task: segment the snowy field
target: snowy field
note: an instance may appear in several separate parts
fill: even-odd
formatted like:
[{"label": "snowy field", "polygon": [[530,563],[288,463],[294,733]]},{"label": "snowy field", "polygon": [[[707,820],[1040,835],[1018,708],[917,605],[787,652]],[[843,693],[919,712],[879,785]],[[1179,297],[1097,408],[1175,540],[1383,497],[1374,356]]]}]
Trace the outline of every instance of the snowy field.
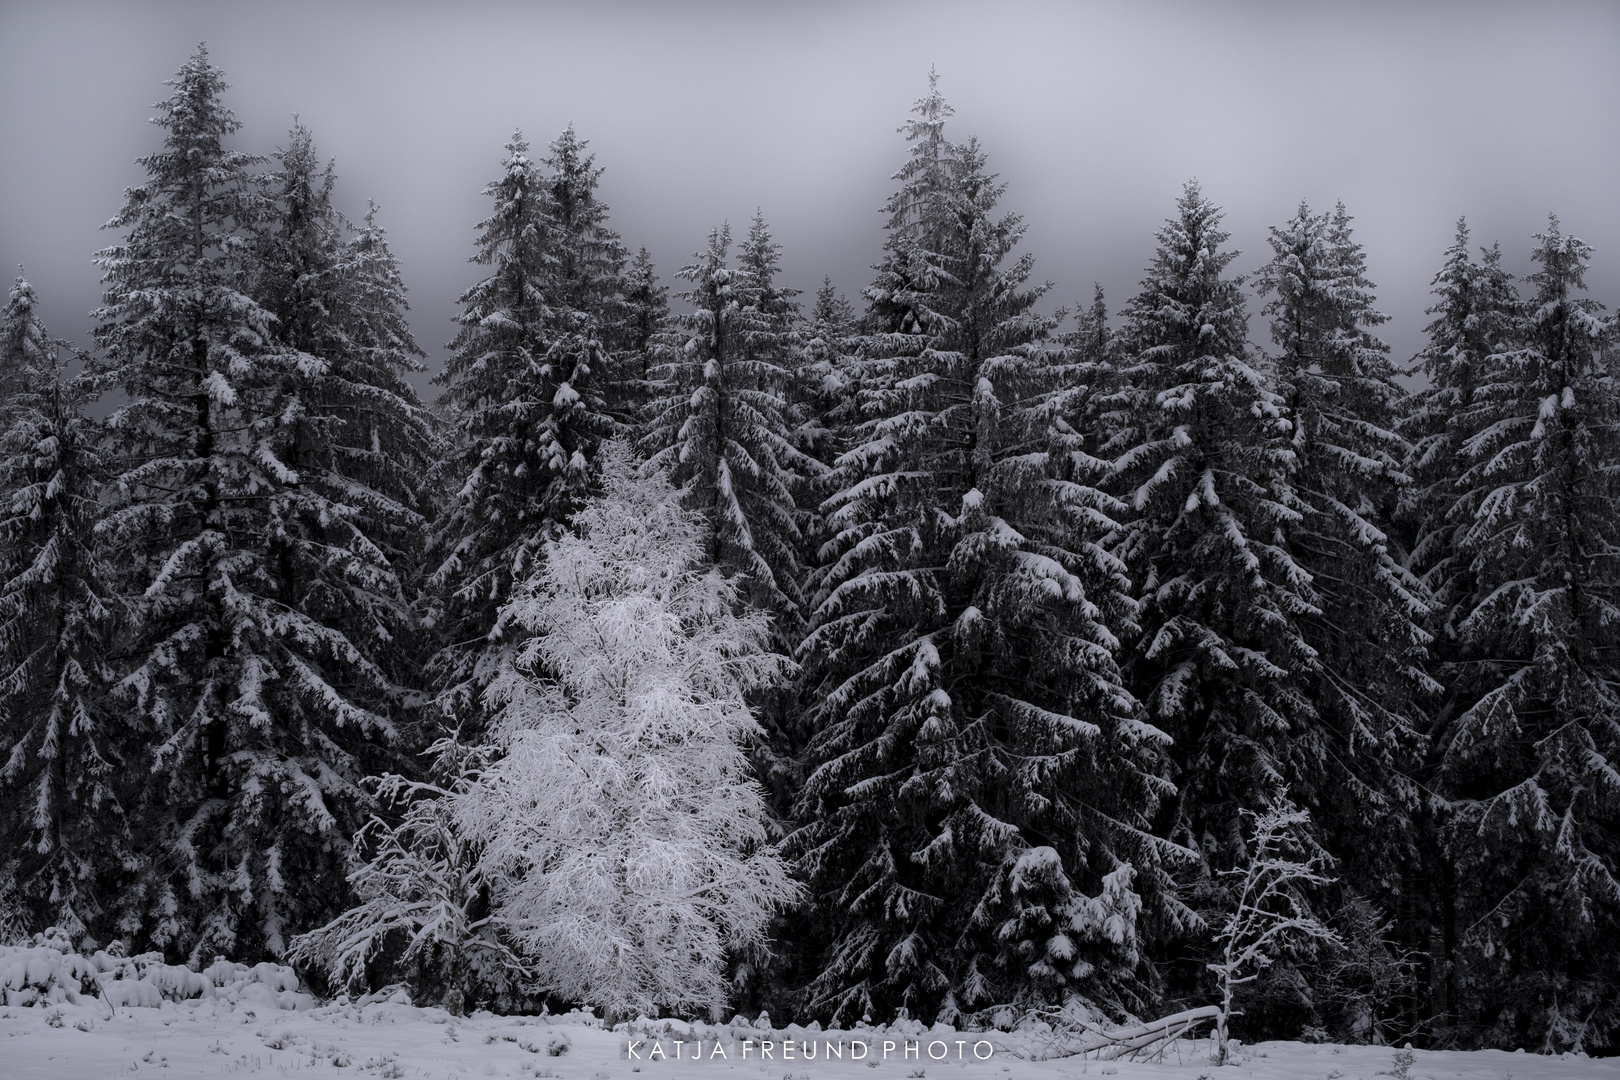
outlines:
[{"label": "snowy field", "polygon": [[[1038,1038],[997,1034],[989,1060],[973,1060],[971,1042],[958,1062],[955,1041],[979,1036],[926,1032],[916,1053],[926,1055],[930,1042],[944,1043],[945,1062],[904,1058],[902,1043],[919,1039],[897,1031],[813,1032],[796,1028],[774,1031],[775,1058],[762,1062],[756,1046],[766,1033],[728,1025],[659,1033],[664,1057],[649,1060],[649,1031],[609,1032],[578,1017],[503,1017],[482,1013],[458,1020],[439,1009],[419,1009],[397,1001],[316,1006],[303,994],[283,998],[266,988],[261,992],[211,999],[112,1009],[102,1000],[0,1009],[0,1075],[11,1080],[83,1080],[151,1074],[154,1078],[226,1077],[240,1075],[420,1078],[489,1077],[631,1080],[701,1076],[795,1080],[878,1080],[885,1077],[959,1078],[1116,1076],[1123,1079],[1219,1077],[1223,1080],[1362,1080],[1401,1075],[1390,1048],[1270,1043],[1242,1048],[1237,1066],[1217,1070],[1208,1065],[1209,1041],[1183,1042],[1158,1063],[1068,1059],[1030,1060],[1040,1050]],[[1548,1058],[1520,1053],[1416,1052],[1406,1076],[1434,1080],[1557,1080],[1620,1079],[1620,1059]],[[870,1048],[868,1061],[824,1060],[825,1040],[863,1040]],[[818,1061],[780,1061],[782,1041],[816,1040]],[[691,1061],[692,1040],[701,1035],[701,1061]],[[627,1041],[633,1038],[642,1061],[628,1060]],[[716,1033],[726,1056],[713,1055]],[[884,1041],[897,1048],[882,1060]],[[743,1060],[744,1040],[755,1043]]]}]

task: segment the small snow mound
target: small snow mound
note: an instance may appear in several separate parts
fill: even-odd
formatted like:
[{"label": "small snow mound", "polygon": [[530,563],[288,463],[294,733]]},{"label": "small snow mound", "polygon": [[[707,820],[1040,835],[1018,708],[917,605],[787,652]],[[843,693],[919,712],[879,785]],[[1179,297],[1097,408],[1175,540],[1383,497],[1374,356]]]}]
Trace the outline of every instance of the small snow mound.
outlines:
[{"label": "small snow mound", "polygon": [[202,975],[206,977],[214,987],[230,986],[241,981],[248,970],[245,965],[237,964],[231,962],[222,957],[217,957],[213,963],[203,970]]},{"label": "small snow mound", "polygon": [[96,967],[89,960],[74,953],[60,951],[57,942],[42,934],[35,936],[35,945],[0,947],[0,989],[4,989],[5,1005],[23,1007],[64,1002],[77,1004],[81,993],[93,992],[98,974]]},{"label": "small snow mound", "polygon": [[250,967],[218,958],[201,973],[181,965],[166,964],[161,953],[152,952],[125,958],[116,949],[98,950],[88,957],[77,954],[62,935],[49,931],[35,936],[31,945],[0,946],[0,983],[5,1005],[26,1007],[60,1003],[79,1004],[81,995],[102,998],[112,1005],[158,1009],[164,1002],[208,998],[278,1009],[303,1011],[314,1007],[314,997],[298,992],[298,978],[292,968],[265,962]]},{"label": "small snow mound", "polygon": [[266,962],[261,962],[251,968],[249,973],[252,981],[262,984],[277,992],[297,991],[299,983],[296,973],[291,968]]},{"label": "small snow mound", "polygon": [[109,1005],[116,1007],[160,1008],[165,998],[157,986],[145,980],[114,980],[102,986],[102,996]]}]

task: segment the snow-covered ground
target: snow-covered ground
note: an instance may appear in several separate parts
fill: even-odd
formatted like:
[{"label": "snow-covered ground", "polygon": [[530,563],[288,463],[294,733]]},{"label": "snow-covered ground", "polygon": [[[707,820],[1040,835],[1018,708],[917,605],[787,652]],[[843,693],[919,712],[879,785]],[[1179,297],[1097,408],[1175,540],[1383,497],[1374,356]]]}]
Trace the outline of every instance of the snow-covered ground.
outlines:
[{"label": "snow-covered ground", "polygon": [[[651,1031],[607,1031],[578,1016],[550,1018],[478,1015],[456,1020],[440,1009],[419,1009],[397,1000],[312,1007],[308,998],[274,1000],[263,992],[141,1007],[110,1007],[100,999],[0,1009],[0,1075],[11,1080],[81,1080],[149,1074],[158,1079],[241,1075],[421,1078],[478,1077],[553,1077],[568,1080],[671,1080],[682,1077],[782,1080],[874,1080],[923,1077],[933,1080],[1106,1076],[1127,1080],[1158,1078],[1241,1080],[1363,1080],[1400,1075],[1393,1050],[1377,1047],[1267,1043],[1241,1049],[1238,1066],[1217,1070],[1208,1064],[1209,1041],[1183,1042],[1158,1063],[1064,1059],[1037,1061],[1038,1038],[993,1033],[988,1059],[975,1061],[972,1041],[983,1036],[935,1031],[909,1036],[896,1031],[815,1032],[794,1028],[767,1033],[732,1025],[657,1032],[663,1057],[652,1056]],[[1550,1058],[1520,1053],[1416,1052],[1407,1076],[1429,1080],[1620,1080],[1620,1059]],[[806,1061],[799,1045],[791,1062],[782,1059],[782,1042],[815,1040],[817,1059]],[[844,1040],[845,1058],[826,1060],[825,1042]],[[774,1044],[772,1060],[761,1060],[757,1044],[769,1037]],[[869,1045],[865,1060],[851,1060],[853,1040]],[[921,1039],[914,1058],[905,1056],[903,1044]],[[947,1060],[926,1060],[931,1045],[935,1055],[945,1052]],[[632,1039],[639,1059],[626,1056]],[[691,1060],[695,1039],[702,1057]],[[716,1034],[725,1056],[714,1053]],[[885,1060],[884,1042],[896,1044]]]}]

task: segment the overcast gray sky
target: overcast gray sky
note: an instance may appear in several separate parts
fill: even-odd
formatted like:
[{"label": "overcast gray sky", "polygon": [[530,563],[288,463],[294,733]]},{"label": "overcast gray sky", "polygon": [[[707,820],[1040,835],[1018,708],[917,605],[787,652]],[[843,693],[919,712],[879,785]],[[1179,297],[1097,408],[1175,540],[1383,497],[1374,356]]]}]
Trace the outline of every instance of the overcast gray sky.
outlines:
[{"label": "overcast gray sky", "polygon": [[601,190],[628,245],[649,247],[666,282],[720,220],[743,226],[759,206],[784,248],[788,283],[812,290],[826,273],[855,300],[881,247],[881,207],[905,154],[898,128],[934,65],[956,114],[948,134],[978,136],[1009,188],[1003,205],[1026,216],[1038,277],[1055,281],[1054,303],[1088,299],[1093,279],[1104,284],[1114,310],[1132,293],[1183,181],[1196,176],[1226,211],[1245,272],[1266,260],[1266,226],[1284,221],[1302,197],[1324,210],[1341,198],[1355,217],[1398,360],[1420,348],[1429,281],[1462,213],[1481,242],[1500,238],[1512,269],[1527,270],[1531,236],[1551,212],[1598,249],[1592,292],[1606,303],[1620,302],[1620,4],[1612,3],[887,3],[187,3],[0,0],[0,268],[26,264],[54,332],[83,341],[99,291],[91,253],[111,240],[100,231],[160,135],[147,121],[167,79],[202,38],[228,77],[244,148],[268,152],[298,113],[339,170],[339,203],[356,216],[375,197],[410,286],[415,332],[438,362],[458,293],[479,274],[466,260],[506,138],[518,126],[541,148],[571,121],[606,168]]}]

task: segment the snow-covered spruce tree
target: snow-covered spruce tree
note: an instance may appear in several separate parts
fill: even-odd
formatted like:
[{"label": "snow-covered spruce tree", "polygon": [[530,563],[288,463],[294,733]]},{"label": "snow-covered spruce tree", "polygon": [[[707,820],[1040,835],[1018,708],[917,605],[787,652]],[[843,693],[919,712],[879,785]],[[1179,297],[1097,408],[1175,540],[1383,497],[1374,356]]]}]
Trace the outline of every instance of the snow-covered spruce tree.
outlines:
[{"label": "snow-covered spruce tree", "polygon": [[[551,365],[583,398],[581,404],[590,415],[609,415],[626,422],[630,421],[638,381],[637,360],[630,352],[636,345],[646,311],[632,307],[627,299],[626,250],[617,233],[608,228],[608,207],[598,199],[597,190],[602,171],[586,151],[589,142],[578,138],[571,125],[548,146],[546,183],[555,224],[552,260],[554,283],[549,304],[556,332],[550,349]],[[594,429],[597,439],[618,430],[598,421]]]},{"label": "snow-covered spruce tree", "polygon": [[[857,336],[857,317],[848,300],[837,291],[829,277],[824,279],[801,334],[804,340],[788,393],[788,417],[792,440],[802,453],[829,467],[847,447],[858,422],[857,379],[852,368]],[[818,477],[818,486],[824,489],[832,478],[830,473]],[[820,498],[809,503],[812,513]]]},{"label": "snow-covered spruce tree", "polygon": [[751,360],[763,360],[779,368],[784,375],[777,381],[786,438],[799,454],[792,459],[789,477],[797,507],[796,521],[799,529],[799,558],[794,567],[796,595],[804,574],[804,566],[813,559],[810,538],[821,532],[814,508],[825,496],[830,474],[829,464],[814,454],[813,437],[807,450],[808,424],[818,423],[805,416],[808,411],[800,397],[801,383],[809,357],[798,297],[801,291],[779,285],[781,248],[772,238],[761,213],[756,211],[747,237],[737,253],[737,285],[746,308],[759,320],[757,325],[745,329],[742,337],[743,353]]},{"label": "snow-covered spruce tree", "polygon": [[131,603],[133,627],[121,650],[120,708],[148,739],[139,804],[129,807],[147,869],[123,897],[122,934],[195,959],[218,955],[280,955],[287,935],[342,911],[352,834],[363,822],[367,799],[357,786],[367,754],[395,739],[393,723],[370,706],[382,679],[344,630],[314,618],[293,591],[286,509],[302,499],[303,476],[291,458],[297,408],[289,403],[310,361],[274,340],[274,316],[252,297],[259,280],[256,241],[271,220],[272,207],[249,170],[257,160],[226,146],[239,124],[219,100],[226,83],[201,46],[171,83],[175,93],[159,105],[164,147],[141,161],[148,175],[108,226],[125,232],[122,242],[101,252],[105,306],[97,312],[95,384],[123,395],[108,422],[118,469],[99,534],[121,554],[121,590]]},{"label": "snow-covered spruce tree", "polygon": [[25,934],[56,925],[76,943],[88,932],[103,940],[116,933],[119,888],[137,864],[123,803],[124,770],[137,746],[106,700],[115,603],[110,597],[108,569],[93,533],[102,469],[96,426],[81,414],[82,386],[62,371],[59,342],[52,340],[39,317],[33,287],[19,274],[0,322],[0,741],[0,875],[14,884],[0,904],[0,922],[11,921]]},{"label": "snow-covered spruce tree", "polygon": [[[1431,671],[1450,683],[1463,645],[1457,625],[1471,610],[1476,587],[1464,541],[1484,489],[1460,487],[1457,480],[1469,469],[1468,442],[1494,421],[1491,404],[1477,393],[1491,382],[1490,357],[1507,351],[1515,327],[1518,301],[1511,276],[1502,267],[1499,245],[1481,249],[1479,262],[1470,256],[1468,225],[1459,219],[1455,239],[1433,281],[1427,344],[1417,357],[1429,385],[1412,398],[1399,428],[1412,446],[1406,470],[1413,478],[1398,509],[1398,519],[1409,539],[1408,563],[1430,594]],[[1438,800],[1419,817],[1426,836],[1422,846],[1427,882],[1412,882],[1408,890],[1407,935],[1427,929],[1427,1015],[1437,1033],[1455,1030],[1457,999],[1455,955],[1458,933],[1454,867],[1447,858],[1440,834],[1445,822],[1445,802]],[[1439,737],[1458,709],[1456,694],[1447,692],[1436,704],[1423,777],[1431,783],[1443,745]]]},{"label": "snow-covered spruce tree", "polygon": [[599,324],[591,311],[574,306],[599,287],[591,269],[611,235],[602,233],[602,209],[589,194],[596,180],[588,159],[571,156],[572,175],[553,179],[573,202],[564,221],[550,180],[536,168],[520,133],[508,141],[504,175],[484,189],[495,205],[480,226],[474,263],[492,268],[490,274],[461,295],[460,331],[438,382],[446,388],[440,401],[458,438],[440,472],[450,497],[432,539],[436,566],[428,580],[441,597],[435,619],[445,644],[431,665],[443,707],[451,714],[474,719],[482,689],[502,664],[508,648],[496,626],[496,613],[511,597],[514,584],[531,576],[545,541],[556,536],[588,487],[588,461],[600,439],[617,429],[596,386],[601,357]]},{"label": "snow-covered spruce tree", "polygon": [[1393,512],[1408,477],[1401,468],[1408,445],[1392,430],[1403,398],[1387,348],[1370,330],[1387,319],[1375,309],[1363,249],[1353,238],[1345,206],[1316,215],[1302,202],[1291,221],[1270,231],[1273,257],[1255,277],[1276,349],[1268,364],[1292,423],[1290,484],[1302,517],[1285,528],[1286,543],[1296,563],[1310,575],[1317,609],[1298,620],[1304,642],[1317,654],[1309,691],[1320,721],[1322,781],[1296,787],[1346,877],[1385,904],[1401,895],[1401,874],[1415,870],[1420,855],[1414,821],[1421,790],[1408,778],[1421,760],[1422,698],[1440,689],[1425,672],[1430,635],[1422,626],[1428,614],[1427,592],[1404,565],[1391,537]]},{"label": "snow-covered spruce tree", "polygon": [[[406,507],[390,517],[411,513],[421,501],[422,469],[433,453],[432,429],[407,375],[422,371],[425,354],[408,328],[406,289],[373,202],[359,224],[346,219],[332,204],[333,165],[320,166],[309,131],[299,125],[290,134],[289,147],[277,153],[282,168],[270,176],[274,200],[259,252],[259,287],[265,307],[277,316],[275,339],[325,362],[313,383],[327,433],[323,441],[339,459],[332,468],[361,483],[378,498]],[[397,532],[420,533],[422,521],[417,513]]]},{"label": "snow-covered spruce tree", "polygon": [[753,779],[743,745],[761,734],[745,700],[750,691],[781,680],[787,661],[767,651],[768,619],[760,611],[740,615],[736,583],[708,563],[708,525],[660,472],[639,469],[625,447],[611,442],[601,452],[603,492],[574,517],[578,532],[550,544],[540,568],[503,610],[501,618],[530,633],[512,666],[487,691],[499,755],[457,801],[456,819],[465,836],[482,846],[482,872],[490,885],[493,911],[519,953],[534,966],[537,990],[622,1016],[667,1011],[716,1014],[727,1000],[726,955],[760,944],[769,916],[799,892],[767,838],[763,792]]},{"label": "snow-covered spruce tree", "polygon": [[320,165],[309,130],[298,124],[277,156],[281,168],[268,177],[272,197],[257,244],[256,291],[275,318],[271,340],[292,355],[273,394],[281,424],[279,457],[298,478],[268,504],[274,521],[270,553],[277,565],[283,602],[322,624],[342,632],[367,678],[347,680],[350,693],[378,712],[399,715],[405,687],[416,680],[413,623],[405,582],[413,575],[426,522],[420,480],[433,460],[434,431],[406,376],[421,369],[422,352],[405,323],[405,290],[373,205],[357,229],[332,206],[333,167]]},{"label": "snow-covered spruce tree", "polygon": [[1089,367],[1106,364],[1111,360],[1111,350],[1115,338],[1108,325],[1108,313],[1104,293],[1100,284],[1095,284],[1091,305],[1077,312],[1076,327],[1064,336],[1064,344],[1075,353],[1075,360]]},{"label": "snow-covered spruce tree", "polygon": [[596,195],[603,169],[595,165],[594,155],[587,153],[588,140],[579,139],[571,125],[549,144],[544,162],[551,208],[558,230],[555,240],[557,295],[573,311],[613,325],[625,313],[617,309],[622,297],[628,254],[617,233],[608,227],[608,208]]},{"label": "snow-covered spruce tree", "polygon": [[1459,1020],[1464,1038],[1484,1045],[1559,1050],[1613,1046],[1620,1029],[1620,650],[1614,628],[1620,609],[1620,397],[1608,352],[1612,324],[1582,292],[1592,249],[1561,230],[1555,217],[1537,238],[1531,297],[1514,332],[1516,347],[1490,356],[1474,392],[1481,422],[1463,446],[1470,466],[1456,481],[1471,520],[1460,538],[1474,586],[1456,624],[1463,656],[1446,674],[1456,711],[1441,737],[1440,790],[1451,802],[1446,844],[1455,868]]},{"label": "snow-covered spruce tree", "polygon": [[623,298],[623,316],[618,330],[622,352],[620,371],[633,404],[639,406],[646,393],[645,383],[652,363],[649,352],[654,337],[662,328],[669,314],[668,287],[660,285],[649,253],[645,247],[639,249],[625,274]]},{"label": "snow-covered spruce tree", "polygon": [[[339,269],[346,304],[341,314],[350,344],[336,373],[342,436],[337,442],[345,474],[361,480],[367,488],[420,516],[431,509],[423,504],[424,479],[440,444],[406,373],[422,371],[425,354],[411,333],[405,313],[408,309],[399,263],[388,244],[385,231],[378,223],[379,206],[369,202],[366,214],[347,236]],[[407,556],[419,559],[420,529],[405,527],[403,536],[390,532],[390,559],[395,545]],[[405,520],[404,515],[394,514],[389,520]]]},{"label": "snow-covered spruce tree", "polygon": [[547,252],[553,223],[544,183],[519,132],[507,142],[503,176],[483,190],[494,202],[491,214],[479,224],[474,263],[490,267],[492,272],[459,297],[461,329],[435,382],[445,387],[437,405],[450,432],[448,452],[436,471],[446,499],[432,537],[429,585],[439,599],[432,616],[444,645],[429,669],[446,711],[467,721],[476,715],[478,697],[499,663],[488,653],[496,612],[510,597],[514,583],[529,575],[544,539],[556,533],[586,479],[584,461],[557,440],[553,414],[558,388],[548,379]]},{"label": "snow-covered spruce tree", "polygon": [[761,325],[742,343],[749,354],[768,355],[785,368],[792,362],[799,345],[800,304],[795,298],[800,295],[800,290],[784,287],[776,280],[781,271],[781,246],[774,241],[761,212],[756,210],[746,239],[737,252],[737,285],[741,293],[740,299],[757,314]]},{"label": "snow-covered spruce tree", "polygon": [[1286,409],[1249,358],[1241,278],[1225,273],[1238,252],[1222,250],[1221,212],[1190,182],[1158,238],[1158,248],[1139,292],[1127,305],[1120,340],[1123,388],[1100,408],[1116,424],[1102,450],[1113,458],[1113,490],[1130,506],[1126,521],[1110,536],[1113,549],[1128,567],[1140,605],[1140,632],[1125,655],[1126,686],[1145,703],[1152,724],[1170,734],[1178,793],[1159,824],[1168,836],[1196,850],[1215,870],[1231,866],[1242,854],[1241,811],[1264,809],[1291,783],[1314,793],[1327,746],[1310,695],[1317,657],[1303,637],[1302,619],[1319,614],[1310,580],[1281,539],[1302,516],[1287,482],[1293,459]]},{"label": "snow-covered spruce tree", "polygon": [[466,796],[487,764],[485,746],[465,745],[452,736],[437,741],[426,751],[433,759],[429,782],[416,782],[394,773],[365,779],[387,811],[402,811],[396,824],[374,815],[355,839],[363,861],[349,879],[359,903],[332,921],[293,940],[287,962],[319,968],[331,987],[363,992],[402,977],[415,989],[418,1000],[442,1001],[453,1015],[461,1015],[474,1003],[512,1006],[520,995],[526,967],[502,939],[500,922],[490,916],[488,884],[483,876],[478,846],[465,838],[456,822],[457,799]]},{"label": "snow-covered spruce tree", "polygon": [[837,491],[838,477],[830,466],[854,441],[859,420],[859,380],[855,369],[859,322],[849,302],[826,277],[818,292],[807,321],[800,331],[802,342],[786,393],[789,436],[797,450],[821,467],[809,469],[798,492],[802,563],[813,568],[819,560],[818,552],[829,536],[819,505]]},{"label": "snow-covered spruce tree", "polygon": [[785,288],[776,280],[781,271],[781,247],[773,240],[761,212],[756,211],[746,239],[738,250],[736,280],[740,300],[755,316],[757,324],[745,328],[742,344],[744,354],[751,359],[765,359],[781,369],[788,376],[781,381],[784,397],[788,396],[804,352],[798,289]]},{"label": "snow-covered spruce tree", "polygon": [[655,392],[640,439],[651,469],[666,469],[709,524],[710,559],[727,571],[748,576],[744,596],[791,625],[802,619],[800,540],[794,492],[805,472],[817,465],[793,447],[787,426],[785,393],[792,361],[792,332],[782,311],[766,311],[759,305],[786,302],[772,281],[775,253],[761,222],[756,267],[741,271],[729,268],[730,226],[712,229],[706,249],[676,275],[694,286],[678,296],[693,309],[674,317],[653,343]]},{"label": "snow-covered spruce tree", "polygon": [[1472,508],[1458,505],[1464,494],[1456,480],[1469,468],[1466,441],[1490,422],[1476,393],[1489,380],[1488,357],[1506,351],[1516,321],[1517,299],[1511,276],[1502,268],[1499,245],[1482,250],[1479,263],[1471,257],[1467,223],[1459,219],[1455,239],[1431,285],[1436,301],[1426,312],[1434,317],[1426,329],[1428,343],[1417,356],[1429,385],[1411,402],[1400,428],[1413,447],[1407,469],[1415,481],[1403,501],[1402,514],[1416,529],[1409,561],[1433,597],[1435,610],[1431,621],[1438,632],[1436,646],[1444,655],[1455,636],[1458,603],[1473,594],[1473,586],[1459,538],[1471,524]]},{"label": "snow-covered spruce tree", "polygon": [[1053,374],[1063,389],[1059,410],[1063,422],[1072,432],[1076,447],[1085,453],[1102,454],[1104,441],[1129,426],[1129,420],[1112,414],[1129,397],[1120,395],[1126,381],[1117,348],[1118,336],[1108,325],[1108,313],[1101,285],[1094,285],[1093,299],[1089,306],[1078,311],[1074,328],[1057,336],[1059,366]]},{"label": "snow-covered spruce tree", "polygon": [[[0,316],[0,408],[8,408],[24,395],[30,395],[40,389],[42,379],[58,371],[61,344],[51,337],[38,312],[39,300],[23,269],[19,267],[18,276],[12,286],[4,312]],[[15,415],[7,412],[8,423]]]},{"label": "snow-covered spruce tree", "polygon": [[1120,565],[1099,543],[1120,507],[1088,483],[1086,460],[1059,419],[1051,359],[1042,344],[1054,321],[1033,311],[1042,289],[1028,287],[1032,257],[1008,258],[1024,232],[1019,217],[994,213],[1004,186],[987,172],[977,144],[953,145],[942,134],[949,109],[932,83],[904,130],[912,151],[890,203],[884,261],[867,294],[872,331],[862,344],[860,442],[837,460],[840,492],[824,505],[834,537],[825,546],[810,634],[801,648],[814,732],[791,845],[814,892],[810,926],[822,937],[820,969],[805,994],[807,1011],[838,1024],[908,1015],[950,1022],[975,1013],[1008,1022],[1024,1009],[1077,997],[1109,1014],[1142,1009],[1152,979],[1135,950],[1134,918],[1141,902],[1164,904],[1161,846],[1145,829],[1167,787],[1157,776],[1163,736],[1139,720],[1139,707],[1121,685],[1113,652],[1133,613]]}]

